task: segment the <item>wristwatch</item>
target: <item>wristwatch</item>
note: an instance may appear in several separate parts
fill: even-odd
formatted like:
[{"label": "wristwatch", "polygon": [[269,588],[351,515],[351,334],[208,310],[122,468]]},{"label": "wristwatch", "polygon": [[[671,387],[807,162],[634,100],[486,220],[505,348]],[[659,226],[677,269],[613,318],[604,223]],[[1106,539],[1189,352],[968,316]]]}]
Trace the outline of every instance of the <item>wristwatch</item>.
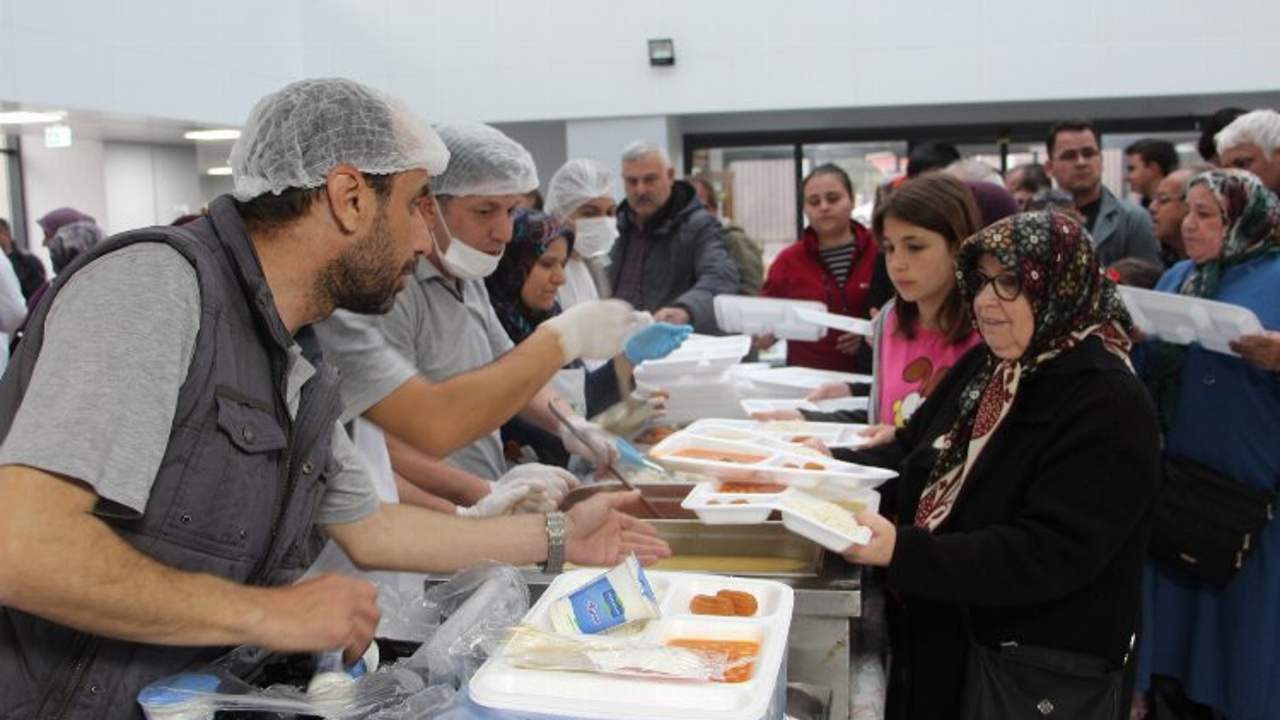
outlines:
[{"label": "wristwatch", "polygon": [[548,542],[546,562],[539,567],[542,573],[549,574],[558,574],[563,570],[566,552],[566,523],[564,513],[556,511],[545,514],[546,530]]}]

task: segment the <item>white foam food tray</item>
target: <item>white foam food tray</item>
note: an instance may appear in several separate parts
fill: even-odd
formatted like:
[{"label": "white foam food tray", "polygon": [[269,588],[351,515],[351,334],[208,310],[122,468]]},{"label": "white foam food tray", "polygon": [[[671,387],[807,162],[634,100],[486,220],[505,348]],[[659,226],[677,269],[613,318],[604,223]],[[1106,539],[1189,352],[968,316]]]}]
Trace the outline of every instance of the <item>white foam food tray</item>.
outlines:
[{"label": "white foam food tray", "polygon": [[664,358],[645,361],[635,368],[637,377],[647,382],[659,382],[689,375],[705,377],[721,375],[730,367],[736,364],[750,351],[752,339],[745,335],[736,335],[717,337],[702,335],[691,335],[679,348]]},{"label": "white foam food tray", "polygon": [[826,328],[830,328],[846,333],[851,333],[861,335],[871,335],[873,331],[873,323],[869,320],[831,313],[825,310],[817,310],[806,308],[799,308],[794,312],[802,320]]},{"label": "white foam food tray", "polygon": [[[797,444],[758,434],[730,428],[718,433],[719,437],[697,434],[686,429],[672,435],[650,448],[648,455],[650,459],[671,470],[705,474],[720,479],[762,483],[776,483],[799,487],[814,487],[825,485],[848,488],[873,488],[898,475],[895,471],[840,461]],[[735,438],[725,436],[737,433]]]},{"label": "white foam food tray", "polygon": [[869,489],[834,490],[830,489],[807,491],[792,487],[768,486],[769,492],[742,492],[740,483],[737,491],[726,491],[728,481],[712,480],[698,483],[682,502],[682,507],[693,512],[707,525],[734,524],[757,524],[765,522],[775,509],[780,512],[784,526],[790,531],[807,538],[835,552],[841,552],[854,544],[866,544],[871,538],[870,529],[860,525],[853,519],[853,512],[860,509],[879,510],[880,493]]},{"label": "white foam food tray", "polygon": [[1255,314],[1247,308],[1237,305],[1171,293],[1154,291],[1121,285],[1120,294],[1135,324],[1140,330],[1174,344],[1187,344],[1195,342],[1212,351],[1235,355],[1228,345],[1243,335],[1263,333],[1264,329]]},{"label": "white foam food tray", "polygon": [[[502,648],[495,652],[473,676],[469,690],[473,699],[482,705],[503,710],[605,720],[756,720],[767,713],[785,653],[794,600],[791,587],[775,581],[692,573],[653,571],[645,573],[661,607],[661,618],[649,621],[636,637],[659,645],[676,638],[753,641],[761,644],[749,680],[737,683],[703,682],[520,668],[505,660]],[[699,594],[713,595],[722,588],[748,592],[756,597],[759,609],[751,618],[696,615],[689,611],[690,598]],[[523,621],[550,632],[549,611],[551,603],[599,576],[601,569],[581,569],[560,574]]]},{"label": "white foam food tray", "polygon": [[840,372],[796,366],[789,366],[774,369],[755,371],[743,375],[763,390],[780,393],[784,396],[802,397],[824,384],[832,382],[871,384],[872,380],[870,375]]},{"label": "white foam food tray", "polygon": [[827,331],[825,327],[799,317],[798,311],[826,312],[825,304],[817,301],[721,294],[715,297],[713,303],[717,324],[723,331],[755,335],[769,333],[778,338],[806,341],[816,341],[825,335]]},{"label": "white foam food tray", "polygon": [[759,412],[766,412],[778,410],[799,410],[827,412],[867,410],[869,403],[869,398],[864,397],[850,397],[832,398],[816,401],[811,401],[800,398],[747,398],[740,401],[741,408],[749,416]]},{"label": "white foam food tray", "polygon": [[777,420],[769,421],[722,419],[704,419],[693,422],[683,430],[688,433],[708,437],[718,437],[728,439],[751,440],[757,437],[768,437],[794,444],[809,438],[820,440],[828,447],[854,448],[864,444],[869,440],[858,433],[869,426],[862,424],[823,422],[814,422],[802,420]]}]

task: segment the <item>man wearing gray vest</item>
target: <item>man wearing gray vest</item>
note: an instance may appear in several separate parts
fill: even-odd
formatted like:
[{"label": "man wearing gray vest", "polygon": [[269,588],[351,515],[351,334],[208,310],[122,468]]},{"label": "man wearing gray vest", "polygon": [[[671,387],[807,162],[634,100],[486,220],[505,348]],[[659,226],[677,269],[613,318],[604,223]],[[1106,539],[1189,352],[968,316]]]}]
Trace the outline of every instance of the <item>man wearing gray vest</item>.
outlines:
[{"label": "man wearing gray vest", "polygon": [[[117,235],[79,257],[52,283],[0,388],[0,717],[141,718],[135,695],[148,681],[207,663],[231,646],[247,643],[286,653],[342,648],[351,661],[367,648],[380,618],[373,585],[333,573],[290,584],[308,565],[321,528],[362,568],[448,572],[487,557],[518,564],[613,563],[632,550],[649,562],[670,553],[649,527],[615,509],[633,495],[598,496],[566,513],[469,520],[405,506],[382,505],[340,425],[336,370],[310,351],[306,327],[337,309],[384,313],[431,241],[420,205],[429,198],[429,174],[441,172],[449,156],[432,130],[392,99],[348,80],[297,82],[257,103],[232,154],[236,196],[215,199],[207,216],[182,228],[153,228]],[[572,323],[550,329],[560,348],[530,352],[539,365],[597,352],[596,339]],[[497,374],[476,384],[472,403],[485,402],[484,383],[503,383]]]}]

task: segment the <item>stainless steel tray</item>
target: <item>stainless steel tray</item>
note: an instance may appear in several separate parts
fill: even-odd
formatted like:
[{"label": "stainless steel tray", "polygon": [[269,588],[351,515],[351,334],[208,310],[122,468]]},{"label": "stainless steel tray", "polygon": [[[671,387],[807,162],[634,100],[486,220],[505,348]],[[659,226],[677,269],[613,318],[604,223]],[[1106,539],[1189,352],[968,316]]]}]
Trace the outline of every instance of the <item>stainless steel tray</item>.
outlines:
[{"label": "stainless steel tray", "polygon": [[821,573],[824,557],[822,546],[788,531],[778,521],[752,525],[706,525],[696,520],[674,519],[649,520],[673,551],[673,557],[655,564],[652,569],[704,572],[768,578],[817,578]]}]

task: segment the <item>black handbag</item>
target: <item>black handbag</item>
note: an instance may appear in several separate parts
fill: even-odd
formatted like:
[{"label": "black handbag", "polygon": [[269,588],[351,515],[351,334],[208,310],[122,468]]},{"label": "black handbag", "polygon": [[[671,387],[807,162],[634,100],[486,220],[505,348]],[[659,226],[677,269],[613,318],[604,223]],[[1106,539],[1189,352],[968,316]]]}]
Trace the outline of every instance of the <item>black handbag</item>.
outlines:
[{"label": "black handbag", "polygon": [[1203,583],[1221,587],[1232,579],[1258,544],[1260,534],[1273,515],[1275,496],[1273,491],[1249,488],[1231,478],[1186,458],[1168,455],[1165,462],[1165,481],[1156,503],[1148,554],[1151,559]]},{"label": "black handbag", "polygon": [[973,634],[968,609],[964,608],[962,614],[969,646],[959,720],[1033,720],[1038,717],[1053,720],[1123,720],[1128,714],[1130,698],[1125,696],[1123,669],[1102,658],[1075,652],[1008,642],[993,650],[977,642]]}]

